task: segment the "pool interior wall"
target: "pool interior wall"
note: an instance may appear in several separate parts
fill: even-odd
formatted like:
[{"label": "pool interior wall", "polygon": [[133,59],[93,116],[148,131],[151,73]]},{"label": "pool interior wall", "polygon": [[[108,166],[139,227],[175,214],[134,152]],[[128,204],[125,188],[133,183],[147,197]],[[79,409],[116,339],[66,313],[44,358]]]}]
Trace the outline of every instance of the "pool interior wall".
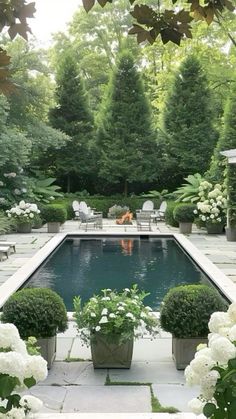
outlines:
[{"label": "pool interior wall", "polygon": [[236,285],[199,250],[191,243],[186,236],[176,233],[164,233],[160,234],[149,232],[145,234],[138,232],[132,232],[132,234],[125,232],[119,234],[112,232],[99,232],[94,235],[94,232],[89,231],[80,233],[76,232],[59,233],[54,236],[28,261],[11,276],[4,284],[0,286],[0,309],[10,296],[21,287],[25,284],[32,274],[36,272],[39,267],[43,265],[48,258],[54,251],[66,238],[101,237],[148,237],[152,238],[159,237],[173,237],[177,242],[200,269],[202,269],[211,282],[229,302],[236,301]]}]

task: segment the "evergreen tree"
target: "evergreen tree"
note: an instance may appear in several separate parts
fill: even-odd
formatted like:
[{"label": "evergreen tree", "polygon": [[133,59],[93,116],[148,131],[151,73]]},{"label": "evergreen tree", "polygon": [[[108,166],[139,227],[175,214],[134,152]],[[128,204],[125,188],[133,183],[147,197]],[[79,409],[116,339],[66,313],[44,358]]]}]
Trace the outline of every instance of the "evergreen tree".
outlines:
[{"label": "evergreen tree", "polygon": [[172,88],[167,99],[163,115],[164,130],[166,134],[166,152],[172,174],[177,186],[182,179],[190,174],[198,172],[202,174],[208,169],[211,157],[217,138],[213,123],[212,105],[206,77],[197,58],[193,56],[189,56],[184,61],[174,79]]},{"label": "evergreen tree", "polygon": [[210,168],[209,173],[210,178],[218,182],[222,182],[224,179],[224,172],[225,168],[226,160],[219,152],[223,151],[236,148],[236,83],[232,83],[232,88],[225,106],[224,112],[223,127],[218,141],[215,149]]},{"label": "evergreen tree", "polygon": [[156,178],[157,174],[157,150],[156,135],[152,124],[150,107],[144,93],[144,88],[139,73],[138,73],[131,53],[124,49],[118,56],[117,64],[114,69],[108,86],[107,95],[99,115],[98,123],[97,146],[100,157],[99,162],[99,176],[108,184],[123,183],[124,195],[127,195],[128,189],[128,184],[135,182],[149,182]]},{"label": "evergreen tree", "polygon": [[64,55],[64,58],[59,66],[56,79],[57,85],[56,91],[57,105],[50,113],[50,117],[53,127],[59,129],[71,137],[71,140],[55,156],[55,164],[58,175],[63,176],[67,178],[67,192],[70,192],[71,183],[71,179],[76,180],[81,183],[84,177],[90,173],[91,167],[90,142],[92,141],[93,123],[92,115],[89,110],[89,105],[83,82],[78,73],[76,62],[69,52]]}]

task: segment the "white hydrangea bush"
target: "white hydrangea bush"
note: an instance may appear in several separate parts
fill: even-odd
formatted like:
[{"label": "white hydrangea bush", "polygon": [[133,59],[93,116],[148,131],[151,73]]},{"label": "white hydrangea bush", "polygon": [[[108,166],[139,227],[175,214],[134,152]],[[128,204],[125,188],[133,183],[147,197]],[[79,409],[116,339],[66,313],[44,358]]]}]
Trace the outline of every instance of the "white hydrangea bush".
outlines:
[{"label": "white hydrangea bush", "polygon": [[17,204],[9,210],[6,211],[8,217],[16,219],[17,223],[32,223],[35,216],[39,214],[40,212],[36,204],[28,203],[22,200]]},{"label": "white hydrangea bush", "polygon": [[226,216],[227,200],[227,193],[223,186],[219,184],[212,185],[210,182],[204,181],[200,183],[198,195],[200,200],[197,203],[197,209],[194,210],[194,212],[203,223],[211,223],[215,224],[224,222]]},{"label": "white hydrangea bush", "polygon": [[21,397],[18,393],[31,387],[39,381],[43,381],[47,376],[47,363],[40,355],[30,355],[28,354],[25,342],[20,338],[17,328],[12,324],[7,323],[5,324],[0,324],[0,419],[7,418],[18,419],[29,418],[42,407],[42,401],[33,396],[27,395]]},{"label": "white hydrangea bush", "polygon": [[204,414],[206,418],[215,419],[231,419],[236,418],[236,301],[229,306],[227,312],[216,312],[212,314],[208,326],[210,332],[208,336],[208,345],[203,344],[198,346],[197,351],[194,358],[185,370],[185,377],[188,385],[200,385],[200,395],[189,402],[189,406],[196,415]]}]

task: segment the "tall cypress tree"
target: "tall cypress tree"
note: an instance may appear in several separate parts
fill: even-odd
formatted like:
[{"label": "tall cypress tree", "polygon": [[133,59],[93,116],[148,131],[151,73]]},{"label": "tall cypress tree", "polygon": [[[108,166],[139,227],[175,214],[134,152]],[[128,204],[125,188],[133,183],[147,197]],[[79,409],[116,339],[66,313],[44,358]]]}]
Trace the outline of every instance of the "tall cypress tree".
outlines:
[{"label": "tall cypress tree", "polygon": [[168,96],[163,116],[164,130],[166,134],[166,153],[169,161],[172,167],[170,168],[177,183],[189,174],[198,173],[204,173],[208,168],[217,138],[217,134],[214,128],[213,120],[212,105],[211,99],[206,77],[197,58],[193,56],[189,56],[184,61],[174,79],[173,84]]},{"label": "tall cypress tree", "polygon": [[72,55],[68,52],[64,57],[58,69],[56,80],[57,84],[56,91],[57,106],[51,110],[50,119],[53,126],[61,130],[72,138],[62,150],[55,155],[55,163],[58,174],[67,178],[67,191],[70,191],[71,178],[74,177],[79,181],[89,173],[91,158],[89,150],[92,138],[93,126],[93,119],[89,109],[89,105],[87,95],[85,91],[83,82],[78,73],[77,65]]},{"label": "tall cypress tree", "polygon": [[209,172],[211,178],[218,182],[222,182],[224,178],[225,162],[225,158],[219,152],[223,151],[236,148],[236,83],[233,83],[228,99],[225,106],[222,131],[216,146],[212,160]]},{"label": "tall cypress tree", "polygon": [[123,50],[119,55],[108,86],[107,95],[101,109],[98,121],[97,146],[98,152],[100,156],[99,161],[99,176],[110,184],[123,183],[124,194],[127,195],[128,189],[128,184],[135,182],[149,182],[156,178],[157,174],[157,148],[155,131],[152,124],[150,107],[145,96],[143,84],[139,74],[135,66],[134,60],[130,52]]}]

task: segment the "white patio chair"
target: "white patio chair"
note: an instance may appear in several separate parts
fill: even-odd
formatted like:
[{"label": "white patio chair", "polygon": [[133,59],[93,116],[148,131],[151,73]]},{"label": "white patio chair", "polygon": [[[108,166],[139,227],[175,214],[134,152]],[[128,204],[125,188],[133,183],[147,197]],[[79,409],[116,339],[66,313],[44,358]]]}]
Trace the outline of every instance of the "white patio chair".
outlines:
[{"label": "white patio chair", "polygon": [[167,206],[167,202],[165,201],[164,200],[161,204],[159,209],[155,211],[155,220],[158,221],[164,221],[165,219],[165,213]]},{"label": "white patio chair", "polygon": [[3,240],[5,241],[0,241],[0,246],[9,246],[11,251],[12,249],[14,253],[16,252],[16,248],[15,245],[16,247],[16,242],[11,242],[7,241]]},{"label": "white patio chair", "polygon": [[85,225],[85,230],[87,231],[89,225],[95,226],[93,227],[102,229],[103,224],[102,223],[102,212],[96,212],[96,213],[89,207],[88,207],[86,203],[82,201],[80,204],[79,217],[81,222],[79,226]]},{"label": "white patio chair", "polygon": [[4,260],[3,259],[3,255],[5,255],[7,259],[9,257],[10,251],[10,246],[0,246],[0,261]]},{"label": "white patio chair", "polygon": [[144,210],[146,211],[136,212],[137,230],[140,231],[151,231],[151,219],[152,211],[150,211]]},{"label": "white patio chair", "polygon": [[149,200],[148,200],[144,202],[142,207],[142,211],[153,211],[154,209],[154,205],[153,201]]},{"label": "white patio chair", "polygon": [[72,207],[74,211],[75,218],[78,218],[79,217],[79,213],[80,207],[79,201],[75,200],[72,202]]}]

